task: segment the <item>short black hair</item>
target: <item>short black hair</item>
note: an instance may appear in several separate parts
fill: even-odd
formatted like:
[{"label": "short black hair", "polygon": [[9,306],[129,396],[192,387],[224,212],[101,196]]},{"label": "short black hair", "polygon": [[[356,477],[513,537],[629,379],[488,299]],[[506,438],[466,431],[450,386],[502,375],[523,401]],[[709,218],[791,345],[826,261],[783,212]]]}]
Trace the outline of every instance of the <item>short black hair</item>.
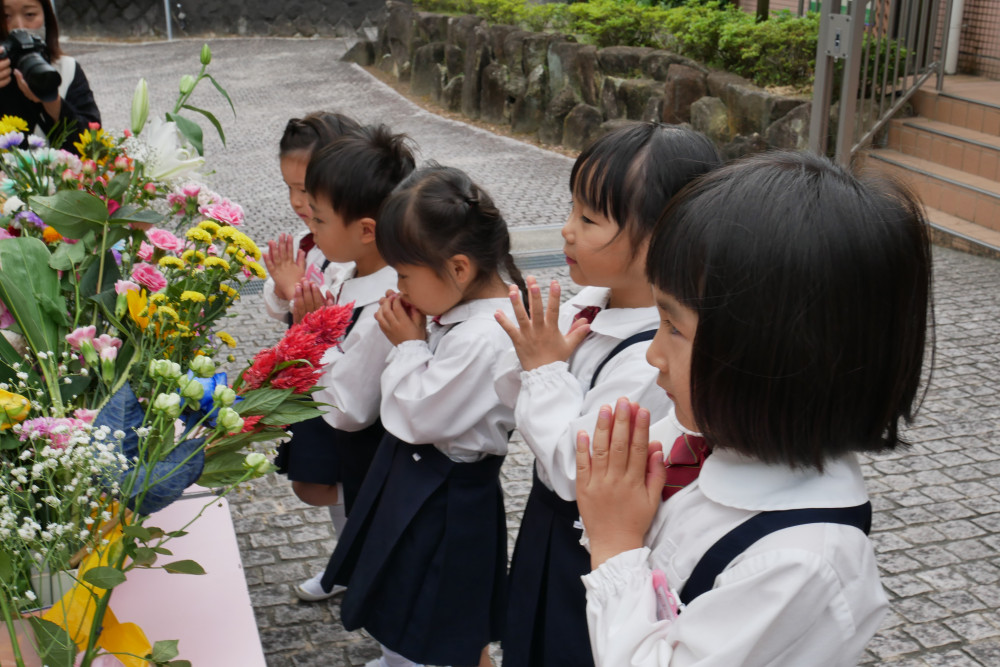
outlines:
[{"label": "short black hair", "polygon": [[377,246],[380,254],[390,266],[409,264],[429,267],[439,275],[443,275],[445,264],[453,256],[463,254],[473,261],[478,271],[476,280],[485,282],[494,274],[506,275],[526,294],[525,284],[510,252],[510,240],[507,224],[487,191],[479,186],[462,170],[432,163],[414,172],[401,183],[385,203],[375,230]]},{"label": "short black hair", "polygon": [[310,196],[327,198],[333,208],[347,225],[366,217],[377,219],[380,208],[393,189],[415,169],[415,160],[406,135],[393,133],[386,125],[364,126],[358,132],[341,136],[313,153],[306,171],[305,188]]},{"label": "short black hair", "polygon": [[570,190],[574,196],[618,225],[620,233],[627,232],[634,250],[648,239],[668,202],[679,190],[693,179],[719,166],[721,159],[715,145],[705,136],[691,129],[680,126],[649,122],[636,122],[619,128],[597,139],[579,155],[571,171]]},{"label": "short black hair", "polygon": [[654,234],[647,258],[647,276],[653,285],[695,311],[699,318],[693,344],[691,366],[691,400],[695,422],[714,446],[729,448],[763,461],[822,469],[824,460],[848,451],[879,451],[906,444],[899,435],[899,419],[911,421],[923,397],[919,390],[929,322],[933,322],[929,233],[919,202],[899,183],[874,174],[859,176],[812,154],[775,152],[754,156],[711,173],[684,190],[668,207]]},{"label": "short black hair", "polygon": [[279,155],[283,157],[293,152],[306,151],[312,152],[317,146],[321,147],[340,136],[359,132],[362,126],[351,117],[337,112],[317,111],[300,118],[293,118],[288,121],[282,134],[279,144]]}]

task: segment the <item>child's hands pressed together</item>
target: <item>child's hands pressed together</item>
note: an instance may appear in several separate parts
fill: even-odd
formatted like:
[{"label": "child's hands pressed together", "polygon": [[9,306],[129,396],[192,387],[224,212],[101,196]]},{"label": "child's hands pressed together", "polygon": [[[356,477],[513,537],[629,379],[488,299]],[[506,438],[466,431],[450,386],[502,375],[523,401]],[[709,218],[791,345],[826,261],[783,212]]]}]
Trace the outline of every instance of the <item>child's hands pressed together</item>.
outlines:
[{"label": "child's hands pressed together", "polygon": [[498,311],[495,316],[499,324],[511,338],[522,367],[526,372],[556,361],[566,361],[589,333],[589,323],[582,319],[576,320],[567,334],[563,335],[559,329],[558,323],[560,302],[560,286],[554,279],[549,285],[549,299],[547,305],[542,303],[541,290],[534,276],[528,276],[525,280],[529,295],[530,313],[526,312],[518,287],[511,285],[509,294],[515,313],[517,325],[510,321],[502,312]]},{"label": "child's hands pressed together", "polygon": [[300,322],[305,315],[315,311],[326,306],[335,304],[335,298],[333,294],[324,295],[321,288],[317,285],[309,281],[305,281],[296,284],[293,293],[294,299],[292,308],[293,320],[294,324]]},{"label": "child's hands pressed together", "polygon": [[644,538],[661,503],[661,494],[666,477],[662,447],[659,442],[649,443],[650,412],[622,397],[617,403],[613,414],[610,406],[601,406],[593,440],[593,454],[590,449],[590,439],[584,430],[577,435],[577,499],[583,522],[590,541],[591,563],[593,569],[617,554],[642,547]]},{"label": "child's hands pressed together", "polygon": [[427,340],[427,319],[425,315],[405,302],[397,291],[388,290],[385,297],[379,299],[379,309],[374,315],[382,331],[392,344],[396,345],[409,340]]},{"label": "child's hands pressed together", "polygon": [[296,286],[305,274],[306,267],[305,252],[301,250],[296,250],[293,238],[290,234],[280,234],[277,240],[268,241],[268,250],[262,254],[268,273],[274,281],[275,295],[279,298],[287,301],[293,299]]}]

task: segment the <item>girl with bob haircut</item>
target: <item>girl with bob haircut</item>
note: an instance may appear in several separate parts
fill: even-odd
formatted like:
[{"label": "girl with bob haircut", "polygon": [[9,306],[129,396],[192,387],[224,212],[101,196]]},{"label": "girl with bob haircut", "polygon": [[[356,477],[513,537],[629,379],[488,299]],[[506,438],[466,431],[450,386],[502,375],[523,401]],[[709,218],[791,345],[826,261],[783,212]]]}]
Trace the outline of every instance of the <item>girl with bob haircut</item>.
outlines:
[{"label": "girl with bob haircut", "polygon": [[524,286],[511,255],[507,225],[488,193],[457,169],[433,165],[412,173],[383,205],[375,231],[378,251],[398,275],[398,290],[385,296],[375,317],[392,346],[381,379],[381,419],[387,433],[379,447],[322,582],[327,591],[334,583],[348,586],[340,611],[345,629],[363,627],[382,644],[383,655],[369,666],[392,667],[420,664],[451,665],[490,665],[486,645],[500,638],[504,610],[507,557],[506,522],[499,473],[514,424],[513,410],[501,402],[493,386],[497,362],[511,342],[493,317],[498,308],[513,316],[506,279]]},{"label": "girl with bob haircut", "polygon": [[648,442],[650,412],[625,398],[601,410],[591,448],[585,431],[577,437],[578,495],[594,571],[586,576],[588,626],[597,664],[642,666],[719,665],[855,666],[866,643],[875,634],[888,607],[869,538],[871,510],[856,452],[883,452],[906,444],[899,434],[900,420],[911,421],[922,397],[919,390],[930,309],[931,259],[927,227],[918,203],[899,184],[874,176],[859,177],[811,154],[771,153],[744,160],[707,175],[678,196],[666,210],[652,241],[646,266],[662,321],[646,357],[659,372],[658,384],[674,397],[678,415],[690,415],[689,429],[702,431],[710,450],[698,478],[662,502],[666,478],[662,444]]},{"label": "girl with bob haircut", "polygon": [[671,401],[656,385],[656,373],[645,361],[645,352],[659,321],[644,267],[650,235],[665,206],[684,185],[721,164],[716,148],[708,138],[688,128],[636,121],[595,140],[575,161],[569,183],[573,206],[562,232],[570,278],[584,289],[560,307],[559,282],[550,283],[548,307],[543,306],[540,286],[529,276],[530,317],[516,288],[509,295],[517,317],[516,325],[501,314],[497,318],[511,336],[517,356],[510,355],[509,371],[497,381],[502,396],[513,396],[517,426],[536,459],[532,487],[518,535],[510,574],[507,625],[503,645],[506,667],[585,667],[594,663],[586,635],[586,596],[580,577],[589,572],[590,557],[580,542],[582,534],[576,502],[575,435],[580,428],[592,429],[601,405],[624,395],[642,403],[658,417],[665,417]]}]

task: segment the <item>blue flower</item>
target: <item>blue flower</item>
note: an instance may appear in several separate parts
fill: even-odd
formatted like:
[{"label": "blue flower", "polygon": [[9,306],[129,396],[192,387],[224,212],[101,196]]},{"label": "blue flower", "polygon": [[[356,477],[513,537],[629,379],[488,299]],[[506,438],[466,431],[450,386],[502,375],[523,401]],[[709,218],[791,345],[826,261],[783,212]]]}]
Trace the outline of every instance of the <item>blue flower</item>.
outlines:
[{"label": "blue flower", "polygon": [[8,150],[20,146],[24,139],[24,134],[15,130],[6,133],[0,136],[0,150]]}]

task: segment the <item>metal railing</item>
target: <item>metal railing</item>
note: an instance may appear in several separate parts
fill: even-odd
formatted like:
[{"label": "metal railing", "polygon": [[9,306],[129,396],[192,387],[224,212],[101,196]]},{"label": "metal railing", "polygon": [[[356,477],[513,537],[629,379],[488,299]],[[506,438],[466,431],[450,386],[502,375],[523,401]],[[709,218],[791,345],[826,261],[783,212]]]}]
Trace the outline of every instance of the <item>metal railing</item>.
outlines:
[{"label": "metal railing", "polygon": [[[828,153],[829,115],[836,79],[840,78],[839,103],[834,154],[836,161],[846,166],[854,152],[868,144],[873,137],[932,75],[942,76],[946,37],[948,33],[952,0],[882,0],[860,1],[822,0],[810,133],[810,149],[821,154]],[[938,29],[943,7],[944,29]]]}]

